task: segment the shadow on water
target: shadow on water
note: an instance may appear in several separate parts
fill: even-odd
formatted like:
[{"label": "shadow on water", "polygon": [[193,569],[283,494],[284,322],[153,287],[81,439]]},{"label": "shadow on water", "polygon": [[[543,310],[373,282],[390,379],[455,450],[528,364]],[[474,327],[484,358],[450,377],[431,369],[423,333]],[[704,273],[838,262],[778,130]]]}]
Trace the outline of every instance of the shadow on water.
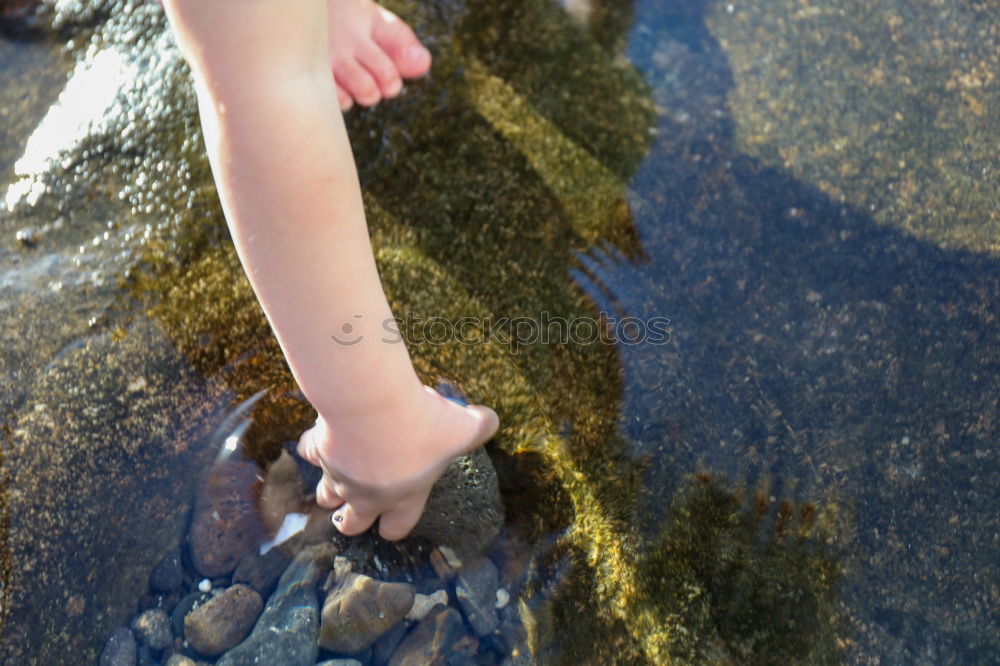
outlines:
[{"label": "shadow on water", "polygon": [[[997,259],[963,251],[945,251],[883,225],[790,176],[738,152],[726,101],[734,83],[726,55],[705,24],[716,3],[604,2],[511,2],[388,2],[415,26],[436,53],[434,71],[391,104],[349,116],[379,269],[422,377],[448,376],[471,398],[496,405],[504,424],[493,451],[508,506],[508,523],[497,549],[504,583],[516,594],[531,643],[543,663],[829,663],[850,656],[910,661],[931,651],[953,661],[984,659],[997,651],[980,580],[997,577],[987,543],[996,526],[991,440],[996,438]],[[75,148],[79,175],[51,172],[37,210],[60,210],[63,185],[71,181],[91,198],[122,200],[122,219],[164,216],[128,273],[121,311],[109,311],[102,329],[134,355],[147,314],[170,343],[151,335],[153,350],[177,347],[196,370],[244,399],[266,385],[273,391],[257,412],[255,458],[267,461],[310,420],[230,247],[196,136],[190,89],[154,11],[110,11],[93,44],[121,49],[137,63],[154,62],[166,87],[146,76],[123,96],[135,115],[113,106],[99,134]],[[598,309],[620,316],[671,318],[667,344],[541,344],[516,339],[518,321],[593,319]],[[491,321],[471,345],[439,341],[424,325],[432,317]],[[94,636],[73,638],[91,651],[131,609],[114,607]],[[22,409],[17,428],[31,434],[33,415]],[[49,629],[17,634],[38,645]],[[23,563],[14,552],[13,589]],[[27,446],[18,434],[6,450]]]}]

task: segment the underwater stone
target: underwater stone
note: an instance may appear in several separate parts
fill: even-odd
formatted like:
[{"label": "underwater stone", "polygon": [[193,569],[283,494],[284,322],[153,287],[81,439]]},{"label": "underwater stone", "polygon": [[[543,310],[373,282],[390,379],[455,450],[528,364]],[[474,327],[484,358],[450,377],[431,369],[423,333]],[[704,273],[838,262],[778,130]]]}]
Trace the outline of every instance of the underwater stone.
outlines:
[{"label": "underwater stone", "polygon": [[170,617],[163,609],[151,609],[143,612],[135,618],[131,628],[140,643],[156,651],[162,650],[168,646],[173,640]]},{"label": "underwater stone", "polygon": [[372,661],[376,664],[387,664],[390,658],[407,633],[408,627],[408,623],[404,621],[399,623],[389,631],[383,635],[376,641],[372,647]]},{"label": "underwater stone", "polygon": [[99,666],[135,666],[137,658],[137,643],[131,630],[125,627],[119,627],[112,632],[100,656]]},{"label": "underwater stone", "polygon": [[246,585],[236,584],[187,614],[184,621],[184,635],[191,646],[200,653],[209,656],[217,656],[237,645],[247,636],[261,612],[263,601],[260,595],[254,590]]},{"label": "underwater stone", "polygon": [[496,608],[498,581],[497,567],[487,558],[481,558],[462,568],[457,574],[455,592],[458,603],[477,636],[483,636],[493,632],[499,624]]},{"label": "underwater stone", "polygon": [[432,490],[423,514],[412,534],[452,548],[463,559],[470,558],[483,552],[497,535],[504,521],[504,511],[497,478],[492,462],[484,449],[480,448],[466,455],[456,458],[445,471]]},{"label": "underwater stone", "polygon": [[389,662],[389,666],[426,666],[430,664],[443,666],[447,661],[452,649],[464,632],[461,617],[454,608],[443,606],[436,606],[420,624],[402,641],[393,654]]},{"label": "underwater stone", "polygon": [[233,571],[243,557],[254,551],[265,533],[259,519],[253,491],[258,482],[259,467],[252,462],[231,458],[216,462],[210,469],[198,490],[192,522],[188,537],[192,562],[199,573],[210,578],[226,575]]},{"label": "underwater stone", "polygon": [[320,575],[312,553],[307,551],[299,554],[286,570],[249,637],[240,644],[223,655],[216,666],[257,666],[263,664],[280,664],[284,666],[314,666],[318,652],[317,637],[319,629],[319,606],[316,588]]},{"label": "underwater stone", "polygon": [[179,548],[174,548],[167,553],[153,569],[150,575],[150,587],[156,592],[167,594],[177,589],[183,583],[183,567]]},{"label": "underwater stone", "polygon": [[184,622],[186,615],[196,607],[208,601],[212,597],[198,592],[192,592],[181,599],[174,608],[171,613],[171,620],[175,636],[183,636],[184,632]]},{"label": "underwater stone", "polygon": [[273,548],[263,555],[259,555],[255,552],[247,555],[242,559],[233,574],[233,583],[244,583],[255,589],[264,598],[269,596],[278,580],[288,565],[291,559],[278,548]]},{"label": "underwater stone", "polygon": [[196,666],[196,662],[187,656],[178,653],[174,653],[164,662],[164,666]]},{"label": "underwater stone", "polygon": [[316,666],[363,666],[361,661],[353,659],[333,659],[321,662]]},{"label": "underwater stone", "polygon": [[356,654],[371,646],[377,639],[398,624],[406,615],[413,605],[415,593],[413,586],[403,583],[393,583],[381,582],[364,575],[348,572],[339,581],[337,585],[329,594],[324,604],[319,639],[320,646],[333,652]]}]

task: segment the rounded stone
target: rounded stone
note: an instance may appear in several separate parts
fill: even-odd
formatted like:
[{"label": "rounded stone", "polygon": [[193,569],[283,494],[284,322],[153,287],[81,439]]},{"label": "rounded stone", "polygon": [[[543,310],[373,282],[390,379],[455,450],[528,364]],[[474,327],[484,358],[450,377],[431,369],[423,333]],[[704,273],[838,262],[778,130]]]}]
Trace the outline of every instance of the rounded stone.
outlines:
[{"label": "rounded stone", "polygon": [[125,627],[119,627],[112,632],[100,656],[99,666],[136,666],[137,660],[137,643],[131,630]]},{"label": "rounded stone", "polygon": [[183,584],[183,567],[179,548],[174,548],[165,555],[153,569],[150,575],[150,586],[153,591],[165,594],[172,592]]},{"label": "rounded stone", "polygon": [[263,608],[263,602],[259,594],[249,586],[238,584],[230,587],[220,594],[187,614],[184,620],[184,635],[189,644],[198,652],[207,656],[215,656],[220,655],[240,643],[250,632]]},{"label": "rounded stone", "polygon": [[131,628],[140,643],[156,651],[162,650],[172,643],[173,636],[170,616],[162,609],[149,609],[137,616],[133,622]]}]

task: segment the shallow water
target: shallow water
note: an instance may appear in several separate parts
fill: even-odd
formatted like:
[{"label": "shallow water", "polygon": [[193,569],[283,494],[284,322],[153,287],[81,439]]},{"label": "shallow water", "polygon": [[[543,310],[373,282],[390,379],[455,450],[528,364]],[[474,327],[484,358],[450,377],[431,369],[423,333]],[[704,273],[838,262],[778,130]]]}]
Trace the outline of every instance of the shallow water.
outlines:
[{"label": "shallow water", "polygon": [[[433,48],[436,68],[391,104],[349,116],[380,269],[396,314],[449,318],[659,318],[670,320],[665,341],[555,344],[495,335],[475,345],[438,344],[409,328],[415,362],[428,381],[447,375],[471,397],[496,405],[505,424],[494,449],[509,511],[504,540],[538,662],[988,663],[998,660],[997,477],[1000,270],[995,145],[997,15],[987,3],[839,1],[558,3],[524,0],[510,3],[466,2],[393,3]],[[155,561],[183,532],[191,488],[211,455],[206,438],[230,406],[265,387],[272,391],[255,439],[261,461],[309,421],[229,246],[200,147],[188,81],[155,6],[136,2],[60,3],[31,32],[9,19],[0,38],[0,186],[11,209],[0,214],[0,288],[4,318],[4,510],[1,662],[94,661],[111,629],[129,620]]]}]

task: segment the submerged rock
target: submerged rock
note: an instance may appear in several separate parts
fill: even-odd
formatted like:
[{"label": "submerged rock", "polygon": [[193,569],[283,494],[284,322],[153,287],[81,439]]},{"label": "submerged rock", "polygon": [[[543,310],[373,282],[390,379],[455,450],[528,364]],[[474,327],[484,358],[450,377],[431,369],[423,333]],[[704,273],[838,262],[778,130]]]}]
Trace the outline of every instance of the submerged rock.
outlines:
[{"label": "submerged rock", "polygon": [[161,593],[168,594],[179,588],[183,581],[183,567],[179,548],[172,548],[153,569],[150,575],[150,586],[153,591]]},{"label": "submerged rock", "polygon": [[415,591],[412,586],[404,583],[393,583],[381,582],[364,575],[348,572],[328,595],[323,608],[319,645],[328,650],[341,653],[356,654],[371,646],[377,639],[398,624],[413,606]]},{"label": "submerged rock", "polygon": [[278,548],[273,548],[263,555],[254,552],[247,555],[242,559],[233,574],[233,583],[244,583],[255,589],[263,598],[269,596],[278,580],[292,559]]},{"label": "submerged rock", "polygon": [[464,633],[462,620],[458,612],[453,608],[444,606],[436,606],[428,615],[398,646],[389,661],[389,666],[444,666],[454,646]]},{"label": "submerged rock", "polygon": [[217,656],[239,644],[247,636],[261,612],[263,601],[260,595],[253,589],[245,585],[238,584],[230,587],[220,594],[187,614],[184,621],[184,636],[191,646],[200,653],[209,656]]},{"label": "submerged rock", "polygon": [[172,643],[173,637],[170,617],[163,609],[150,609],[141,613],[134,621],[131,628],[140,643],[156,651],[162,650]]},{"label": "submerged rock", "polygon": [[498,583],[498,570],[489,558],[481,558],[463,567],[457,574],[455,591],[458,603],[477,636],[483,636],[493,632],[499,624],[496,608]]},{"label": "submerged rock", "polygon": [[99,666],[135,666],[137,658],[137,644],[132,631],[125,627],[120,627],[112,632],[100,656]]},{"label": "submerged rock", "polygon": [[217,461],[210,469],[198,490],[192,522],[188,536],[192,562],[199,573],[210,578],[230,574],[243,557],[253,552],[266,535],[260,520],[253,492],[258,483],[259,468],[255,463],[234,458]]},{"label": "submerged rock", "polygon": [[461,558],[472,557],[482,553],[495,538],[504,522],[504,511],[495,469],[484,449],[480,448],[453,461],[433,488],[421,519],[413,530],[412,535],[426,538],[438,544],[452,547]]},{"label": "submerged rock", "polygon": [[314,666],[318,652],[317,637],[319,629],[319,606],[316,587],[320,574],[312,553],[303,551],[288,567],[249,637],[237,646],[224,654],[216,666],[258,666],[262,664],[280,664],[284,666]]}]

